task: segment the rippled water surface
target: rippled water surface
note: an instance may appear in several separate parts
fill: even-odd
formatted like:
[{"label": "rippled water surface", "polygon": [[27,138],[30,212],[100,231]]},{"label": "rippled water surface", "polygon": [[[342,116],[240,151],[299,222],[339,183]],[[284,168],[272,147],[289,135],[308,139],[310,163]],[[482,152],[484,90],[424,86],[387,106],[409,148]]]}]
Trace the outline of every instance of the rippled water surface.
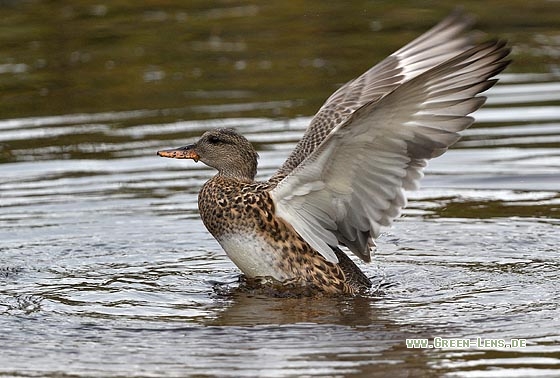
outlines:
[{"label": "rippled water surface", "polygon": [[[400,219],[380,236],[374,262],[360,265],[376,284],[372,296],[349,298],[271,298],[239,291],[239,272],[203,227],[197,212],[197,191],[214,172],[199,163],[157,158],[155,150],[187,144],[209,128],[234,126],[256,144],[260,155],[259,178],[265,179],[279,166],[301,136],[314,111],[339,84],[357,75],[448,13],[449,6],[435,1],[433,9],[419,8],[412,2],[371,3],[275,2],[258,5],[241,2],[172,2],[139,6],[124,2],[85,4],[16,1],[0,3],[5,22],[0,28],[0,342],[0,376],[112,377],[193,376],[269,377],[332,376],[386,376],[515,377],[560,375],[560,99],[558,2],[508,2],[516,11],[494,20],[499,9],[482,12],[477,1],[465,7],[480,16],[480,29],[512,41],[514,63],[488,95],[488,105],[476,113],[477,122],[455,147],[429,165],[421,190],[409,193],[409,205]],[[407,349],[406,338],[470,338],[472,347]],[[526,339],[525,348],[474,345],[476,339]]]}]

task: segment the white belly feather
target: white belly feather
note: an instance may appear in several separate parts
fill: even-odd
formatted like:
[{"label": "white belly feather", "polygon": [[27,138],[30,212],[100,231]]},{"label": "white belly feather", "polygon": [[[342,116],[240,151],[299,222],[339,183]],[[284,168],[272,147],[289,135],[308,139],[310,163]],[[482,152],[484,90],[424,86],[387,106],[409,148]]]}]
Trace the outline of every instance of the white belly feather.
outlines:
[{"label": "white belly feather", "polygon": [[275,278],[276,280],[283,281],[291,278],[277,268],[276,262],[279,257],[275,250],[261,237],[251,234],[237,233],[233,233],[228,235],[223,235],[218,241],[228,256],[246,276],[250,277],[265,276],[270,276]]}]

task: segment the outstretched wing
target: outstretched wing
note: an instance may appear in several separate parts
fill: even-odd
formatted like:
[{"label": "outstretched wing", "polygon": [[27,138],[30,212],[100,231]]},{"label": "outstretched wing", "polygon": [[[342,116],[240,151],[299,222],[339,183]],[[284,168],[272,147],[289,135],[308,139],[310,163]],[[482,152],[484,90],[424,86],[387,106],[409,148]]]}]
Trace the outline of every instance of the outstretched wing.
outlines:
[{"label": "outstretched wing", "polygon": [[269,183],[276,183],[288,174],[307,157],[310,153],[314,151],[332,130],[346,120],[356,110],[364,105],[378,100],[401,84],[415,77],[429,69],[467,50],[472,45],[472,35],[464,32],[472,25],[472,20],[457,9],[445,19],[428,31],[382,61],[357,78],[345,84],[329,97],[312,120],[304,135],[282,166],[270,179]]},{"label": "outstretched wing", "polygon": [[358,109],[345,121],[334,128],[319,147],[270,191],[276,207],[276,213],[290,223],[299,234],[329,261],[338,262],[330,247],[342,243],[363,260],[370,261],[370,249],[382,226],[388,226],[406,204],[404,189],[415,189],[428,159],[439,156],[461,137],[458,132],[470,126],[474,119],[467,115],[481,107],[486,98],[476,95],[491,87],[497,81],[491,78],[503,70],[509,62],[505,57],[510,53],[503,40],[479,45],[409,80],[378,101],[371,102]]}]

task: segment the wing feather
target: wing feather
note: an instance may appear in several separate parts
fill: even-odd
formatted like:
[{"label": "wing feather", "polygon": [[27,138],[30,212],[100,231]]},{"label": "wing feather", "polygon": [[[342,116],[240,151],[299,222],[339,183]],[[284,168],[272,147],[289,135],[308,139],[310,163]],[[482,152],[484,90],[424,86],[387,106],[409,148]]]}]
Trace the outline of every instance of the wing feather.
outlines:
[{"label": "wing feather", "polygon": [[[428,159],[441,155],[461,137],[458,132],[472,125],[473,118],[468,115],[483,105],[485,98],[477,95],[497,82],[491,78],[503,70],[508,63],[505,59],[510,50],[499,40],[480,45],[466,51],[409,80],[379,100],[372,101],[355,110],[351,116],[333,128],[320,145],[270,191],[277,215],[285,219],[314,248],[331,262],[339,261],[331,247],[343,244],[365,261],[370,261],[370,250],[383,225],[388,227],[406,204],[405,189],[416,188]],[[431,39],[415,42],[422,47]]]},{"label": "wing feather", "polygon": [[376,102],[405,82],[419,75],[437,65],[465,51],[472,46],[473,34],[466,32],[472,24],[472,19],[458,9],[435,26],[373,67],[357,78],[348,82],[331,95],[313,118],[304,135],[282,166],[268,181],[273,186],[286,176],[320,145],[333,129],[343,123],[358,109],[368,103]]}]

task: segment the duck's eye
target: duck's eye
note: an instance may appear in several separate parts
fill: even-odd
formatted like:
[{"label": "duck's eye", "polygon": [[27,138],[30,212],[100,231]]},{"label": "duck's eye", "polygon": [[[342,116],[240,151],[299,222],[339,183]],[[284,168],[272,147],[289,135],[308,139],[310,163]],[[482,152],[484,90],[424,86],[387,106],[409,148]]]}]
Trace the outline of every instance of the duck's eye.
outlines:
[{"label": "duck's eye", "polygon": [[216,144],[220,142],[220,139],[217,137],[213,135],[209,137],[208,140],[211,144]]}]

